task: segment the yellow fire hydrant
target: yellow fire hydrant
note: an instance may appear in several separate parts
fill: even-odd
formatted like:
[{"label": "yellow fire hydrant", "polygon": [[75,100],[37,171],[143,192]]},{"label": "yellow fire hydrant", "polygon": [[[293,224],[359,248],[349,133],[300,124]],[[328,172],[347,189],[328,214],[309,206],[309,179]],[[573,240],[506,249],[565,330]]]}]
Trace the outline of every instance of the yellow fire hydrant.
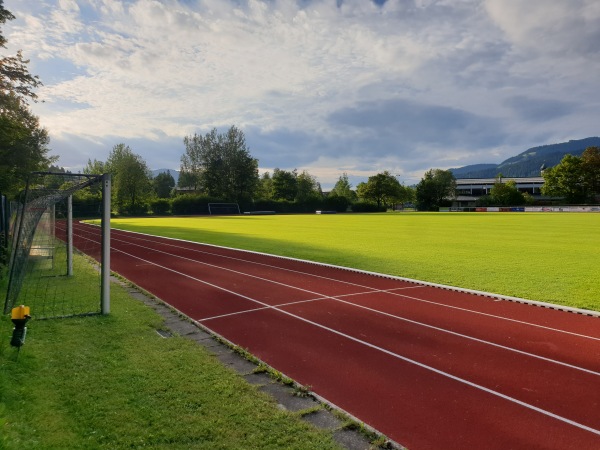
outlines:
[{"label": "yellow fire hydrant", "polygon": [[31,318],[30,314],[30,308],[26,306],[22,305],[21,306],[13,308],[11,312],[11,319],[14,325],[15,325],[10,343],[11,346],[17,347],[21,347],[24,343],[27,330],[26,323]]}]

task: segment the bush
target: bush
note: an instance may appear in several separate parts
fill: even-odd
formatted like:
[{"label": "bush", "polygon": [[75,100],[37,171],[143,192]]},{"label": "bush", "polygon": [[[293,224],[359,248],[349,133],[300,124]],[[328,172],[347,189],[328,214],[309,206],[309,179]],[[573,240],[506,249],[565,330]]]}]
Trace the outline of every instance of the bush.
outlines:
[{"label": "bush", "polygon": [[294,202],[289,201],[285,200],[259,200],[254,202],[253,209],[256,211],[274,211],[278,213],[287,213],[296,212]]},{"label": "bush", "polygon": [[150,202],[150,207],[153,213],[157,215],[166,215],[170,212],[171,206],[171,200],[164,198],[160,198],[154,200]]},{"label": "bush", "polygon": [[87,196],[78,198],[78,197],[73,196],[72,204],[73,210],[73,216],[78,218],[93,217],[99,217],[102,213],[102,198],[99,196]]},{"label": "bush", "polygon": [[294,204],[296,211],[294,212],[307,213],[313,213],[317,210],[323,209],[324,205],[323,198],[320,196],[313,196],[306,198],[301,201],[296,201]]},{"label": "bush", "polygon": [[377,204],[368,202],[364,202],[360,201],[362,202],[357,202],[352,205],[352,211],[355,212],[385,212],[386,210],[387,209],[383,206],[378,206]]},{"label": "bush", "polygon": [[148,212],[149,205],[145,202],[141,203],[138,203],[134,205],[120,211],[123,215],[139,216],[146,215]]},{"label": "bush", "polygon": [[208,204],[211,203],[222,203],[223,200],[204,195],[190,194],[183,194],[172,199],[171,206],[172,213],[176,215],[209,215]]},{"label": "bush", "polygon": [[346,212],[350,204],[350,200],[343,196],[331,195],[324,199],[323,203],[324,209],[329,210],[334,210],[337,212]]}]

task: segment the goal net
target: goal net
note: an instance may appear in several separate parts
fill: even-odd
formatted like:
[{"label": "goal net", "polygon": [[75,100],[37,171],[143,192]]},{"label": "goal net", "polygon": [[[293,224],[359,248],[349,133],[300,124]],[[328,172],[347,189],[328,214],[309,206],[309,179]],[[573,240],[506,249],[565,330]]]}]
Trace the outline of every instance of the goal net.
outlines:
[{"label": "goal net", "polygon": [[[17,304],[27,304],[36,318],[61,317],[105,312],[109,291],[107,274],[110,268],[108,256],[109,235],[107,231],[92,237],[77,238],[77,248],[73,246],[73,229],[78,220],[85,218],[102,218],[103,229],[109,229],[110,207],[110,176],[80,174],[38,172],[30,174],[26,188],[16,205],[16,213],[9,237],[10,255],[8,267],[9,271],[4,308],[5,315]],[[81,252],[95,250],[101,257],[101,271],[97,270]]]},{"label": "goal net", "polygon": [[240,209],[238,203],[209,203],[208,205],[209,215],[224,215],[241,214]]}]

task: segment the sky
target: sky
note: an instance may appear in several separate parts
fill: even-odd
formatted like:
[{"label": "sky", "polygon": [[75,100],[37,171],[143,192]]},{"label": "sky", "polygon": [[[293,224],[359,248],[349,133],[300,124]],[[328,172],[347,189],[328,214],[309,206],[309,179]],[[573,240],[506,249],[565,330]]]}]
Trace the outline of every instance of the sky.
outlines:
[{"label": "sky", "polygon": [[222,133],[234,124],[244,132],[251,155],[258,159],[261,171],[277,169],[308,171],[327,189],[345,172],[354,185],[386,169],[406,185],[416,184],[431,167],[445,169],[480,163],[498,163],[531,147],[599,135],[600,99],[600,2],[596,0],[91,0],[4,0],[4,6],[18,18],[2,27],[9,44],[0,54],[9,56],[21,48],[31,70],[45,84],[37,92],[42,101],[30,106],[50,135],[51,154],[60,156],[59,165],[77,172],[90,158],[105,161],[112,147],[123,142],[144,158],[150,169],[179,169],[186,135],[205,134],[215,127]]}]

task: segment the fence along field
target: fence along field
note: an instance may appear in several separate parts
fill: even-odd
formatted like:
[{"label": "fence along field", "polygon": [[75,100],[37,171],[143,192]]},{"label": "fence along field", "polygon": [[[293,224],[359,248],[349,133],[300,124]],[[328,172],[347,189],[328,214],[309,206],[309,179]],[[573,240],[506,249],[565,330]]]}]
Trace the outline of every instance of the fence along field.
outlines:
[{"label": "fence along field", "polygon": [[157,218],[112,219],[113,227],[128,230],[300,258],[465,288],[600,311],[600,287],[597,281],[597,263],[600,259],[600,240],[596,231],[600,228],[600,213],[501,213],[495,214],[386,213],[380,214],[297,215]]}]

